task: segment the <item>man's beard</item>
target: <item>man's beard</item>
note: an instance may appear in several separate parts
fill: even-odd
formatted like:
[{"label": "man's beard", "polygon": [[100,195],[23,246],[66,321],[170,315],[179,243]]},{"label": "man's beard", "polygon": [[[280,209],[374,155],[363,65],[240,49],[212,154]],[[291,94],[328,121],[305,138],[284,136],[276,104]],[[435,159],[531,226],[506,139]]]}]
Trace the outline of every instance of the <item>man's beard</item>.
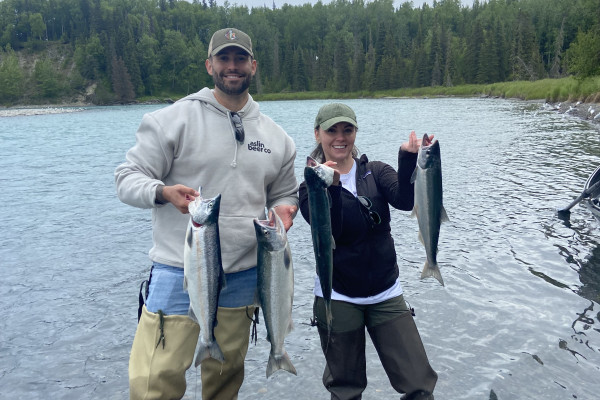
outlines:
[{"label": "man's beard", "polygon": [[245,92],[249,87],[251,82],[252,76],[251,74],[246,75],[239,87],[230,87],[226,85],[223,79],[219,74],[213,72],[213,81],[216,87],[220,89],[224,93],[228,95],[239,95]]}]

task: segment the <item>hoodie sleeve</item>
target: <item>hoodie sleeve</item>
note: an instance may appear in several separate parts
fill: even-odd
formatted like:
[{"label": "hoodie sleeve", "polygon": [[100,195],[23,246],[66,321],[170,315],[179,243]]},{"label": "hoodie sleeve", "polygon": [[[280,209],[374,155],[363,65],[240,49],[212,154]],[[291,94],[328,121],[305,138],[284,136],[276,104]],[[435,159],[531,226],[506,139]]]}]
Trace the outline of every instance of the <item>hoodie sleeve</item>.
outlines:
[{"label": "hoodie sleeve", "polygon": [[163,184],[161,180],[169,170],[171,162],[167,155],[173,152],[164,151],[166,147],[162,127],[151,114],[145,114],[136,134],[136,144],[126,153],[126,161],[117,167],[114,173],[117,193],[120,200],[129,205],[141,208],[150,208],[160,206],[156,201],[156,189],[159,184]]}]

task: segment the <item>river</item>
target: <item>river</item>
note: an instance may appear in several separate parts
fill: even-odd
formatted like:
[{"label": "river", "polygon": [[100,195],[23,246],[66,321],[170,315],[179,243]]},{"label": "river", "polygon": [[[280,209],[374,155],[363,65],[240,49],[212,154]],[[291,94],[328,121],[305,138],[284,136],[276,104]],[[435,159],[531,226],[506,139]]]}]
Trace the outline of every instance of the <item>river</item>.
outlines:
[{"label": "river", "polygon": [[[397,166],[397,148],[411,132],[435,134],[441,145],[444,185],[444,201],[450,220],[442,225],[438,257],[446,286],[442,287],[435,279],[419,280],[426,254],[418,239],[417,221],[401,210],[392,212],[392,227],[405,297],[416,311],[416,321],[432,365],[439,375],[435,399],[596,399],[600,392],[600,225],[583,205],[574,206],[569,220],[557,219],[556,210],[567,205],[582,192],[585,180],[600,162],[599,131],[584,121],[545,109],[543,103],[496,99],[449,99],[378,99],[346,100],[357,112],[359,127],[356,146],[370,157]],[[0,118],[0,271],[0,308],[0,399],[128,399],[127,367],[130,347],[136,327],[138,287],[149,271],[148,251],[151,244],[150,212],[121,204],[115,194],[113,172],[131,146],[142,115],[165,105],[90,107],[68,113]],[[269,350],[264,324],[258,325],[259,343],[250,346],[240,399],[328,399],[328,394],[320,382],[324,364],[316,330],[308,324],[312,313],[314,261],[309,226],[299,216],[289,233],[295,269],[294,328],[285,345],[299,376],[280,371],[266,380],[265,371]],[[261,109],[287,130],[297,145],[296,176],[301,180],[305,158],[314,146],[312,123],[322,100],[261,102]],[[371,343],[367,342],[367,400],[398,398],[388,381]],[[188,372],[187,399],[200,399],[200,376],[193,367]]]}]

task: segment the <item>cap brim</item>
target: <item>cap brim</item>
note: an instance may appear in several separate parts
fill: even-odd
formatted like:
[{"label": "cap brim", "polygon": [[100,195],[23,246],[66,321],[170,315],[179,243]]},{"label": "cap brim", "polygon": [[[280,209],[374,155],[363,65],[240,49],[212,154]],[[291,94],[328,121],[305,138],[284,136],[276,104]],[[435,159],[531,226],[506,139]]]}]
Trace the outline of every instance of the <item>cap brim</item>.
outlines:
[{"label": "cap brim", "polygon": [[211,56],[213,56],[217,54],[224,49],[230,47],[237,47],[243,50],[248,54],[253,57],[253,53],[250,51],[245,47],[241,45],[233,43],[226,43],[212,50]]},{"label": "cap brim", "polygon": [[334,125],[341,122],[345,122],[349,123],[358,128],[357,123],[356,121],[349,117],[342,116],[338,117],[332,118],[323,122],[319,125],[323,130],[327,130]]}]

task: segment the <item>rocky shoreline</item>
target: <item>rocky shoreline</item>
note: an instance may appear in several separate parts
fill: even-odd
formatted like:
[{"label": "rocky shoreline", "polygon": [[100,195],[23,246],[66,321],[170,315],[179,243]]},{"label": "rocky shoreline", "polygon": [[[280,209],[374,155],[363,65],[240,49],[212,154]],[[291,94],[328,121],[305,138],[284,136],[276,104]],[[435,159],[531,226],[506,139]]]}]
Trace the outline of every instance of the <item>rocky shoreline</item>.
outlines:
[{"label": "rocky shoreline", "polygon": [[600,103],[584,103],[579,101],[574,103],[572,102],[544,103],[544,108],[548,110],[557,112],[563,114],[570,115],[587,121],[594,125],[596,128],[600,129]]},{"label": "rocky shoreline", "polygon": [[[56,104],[38,105],[17,105],[9,107],[4,107],[0,106],[0,117],[28,116],[53,114],[70,113],[83,111],[89,108],[97,107],[98,105],[88,102],[80,101]],[[132,105],[155,104],[172,104],[174,100],[167,98],[162,100],[155,100],[140,102],[135,102],[127,104],[117,103],[113,105]],[[106,104],[110,106],[114,104]]]},{"label": "rocky shoreline", "polygon": [[59,106],[55,107],[43,106],[29,106],[31,107],[19,108],[4,108],[0,109],[0,117],[30,116],[39,115],[57,114],[77,112],[85,110],[86,108],[82,106],[75,107],[67,106]]},{"label": "rocky shoreline", "polygon": [[[545,102],[542,107],[546,110],[553,111],[560,113],[573,116],[589,122],[600,130],[600,103],[567,102],[551,103]],[[38,106],[34,105],[28,106],[19,106],[4,108],[0,108],[0,117],[29,116],[68,113],[79,112],[91,107],[96,107],[92,104],[79,103],[75,104],[69,104],[50,106]],[[172,103],[172,100],[166,98],[165,103]],[[142,103],[134,103],[137,104],[144,104]]]}]

